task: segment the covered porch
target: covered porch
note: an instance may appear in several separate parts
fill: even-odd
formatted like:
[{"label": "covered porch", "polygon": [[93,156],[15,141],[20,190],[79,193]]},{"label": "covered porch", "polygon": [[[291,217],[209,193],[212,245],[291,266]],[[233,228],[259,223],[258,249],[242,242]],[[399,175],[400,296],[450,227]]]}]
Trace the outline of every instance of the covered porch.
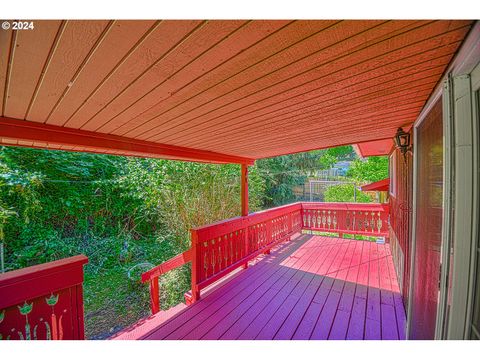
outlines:
[{"label": "covered porch", "polygon": [[[241,203],[238,217],[191,229],[191,248],[142,274],[142,281],[149,284],[152,316],[115,336],[119,339],[405,339],[406,316],[404,306],[409,278],[411,219],[411,156],[392,147],[399,128],[410,130],[417,118],[432,107],[432,95],[442,87],[441,81],[455,63],[456,55],[475,50],[480,26],[469,21],[46,21],[39,24],[37,33],[5,31],[0,39],[2,54],[0,65],[0,144],[4,145],[222,164],[241,165]],[[362,156],[393,154],[401,160],[395,162],[391,185],[400,189],[388,204],[296,203],[250,214],[248,204],[248,173],[255,160],[354,143]],[[0,338],[84,339],[82,269],[87,259],[81,256],[3,274],[0,278]],[[160,311],[159,278],[165,273],[184,265],[191,266],[191,291],[185,294],[185,303],[167,311]],[[363,240],[346,239],[345,234],[370,238]]]}]

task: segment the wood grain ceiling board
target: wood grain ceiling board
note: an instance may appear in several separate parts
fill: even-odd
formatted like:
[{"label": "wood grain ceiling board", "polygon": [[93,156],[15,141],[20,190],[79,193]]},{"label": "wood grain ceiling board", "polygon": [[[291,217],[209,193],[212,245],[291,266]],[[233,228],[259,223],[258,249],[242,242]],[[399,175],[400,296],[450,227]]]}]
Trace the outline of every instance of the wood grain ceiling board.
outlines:
[{"label": "wood grain ceiling board", "polygon": [[[237,121],[234,116],[245,112],[260,109],[268,104],[275,105],[284,99],[294,103],[298,100],[298,96],[311,95],[311,91],[322,85],[325,76],[335,76],[337,81],[341,80],[340,75],[348,77],[354,74],[360,74],[371,69],[382,67],[386,71],[385,64],[395,59],[411,56],[426,49],[437,47],[463,38],[467,30],[465,27],[443,34],[444,29],[436,22],[421,28],[414,32],[409,32],[355,52],[349,53],[326,63],[326,66],[318,66],[299,75],[292,76],[286,80],[272,86],[263,79],[261,85],[256,87],[251,84],[251,90],[231,93],[216,102],[216,106],[210,103],[205,107],[197,107],[194,111],[183,117],[183,125],[176,127],[170,131],[186,137],[192,132],[202,133],[206,123],[211,122],[212,126],[219,128],[227,126],[229,122]],[[158,136],[152,136],[150,132],[139,138],[155,141],[169,141],[167,129]],[[457,26],[464,26],[464,23],[456,23]],[[196,123],[203,125],[195,128]]]},{"label": "wood grain ceiling board", "polygon": [[[393,136],[397,128],[413,122],[465,37],[473,22],[456,20],[358,21],[249,21],[245,20],[225,21],[176,20],[152,21],[36,21],[37,32],[3,31],[0,36],[0,112],[2,116],[84,131],[92,136],[92,142],[75,144],[58,141],[7,136],[0,132],[0,143],[67,150],[145,156],[145,151],[137,147],[174,146],[200,152],[213,152],[217,159],[236,159],[242,161],[350,143],[364,142]],[[109,134],[124,144],[130,142],[136,146],[117,148],[95,146],[94,133]],[[107,145],[111,139],[102,138]],[[179,158],[169,153],[169,158]]]},{"label": "wood grain ceiling board", "polygon": [[13,30],[6,31],[0,31],[0,114],[4,114],[4,102],[6,101],[5,92],[8,88],[10,73],[9,69],[10,55],[11,49],[13,42]]},{"label": "wood grain ceiling board", "polygon": [[[67,21],[63,28],[57,43],[53,44],[52,55],[48,60],[45,71],[38,85],[38,90],[31,102],[31,106],[25,118],[30,121],[41,122],[45,122],[50,113],[57,103],[74,83],[76,77],[82,69],[84,63],[95,50],[97,46],[103,39],[112,22],[101,20],[76,20],[72,21]],[[32,41],[25,46],[35,46]],[[28,63],[24,68],[29,68]],[[16,61],[14,57],[14,65]]]},{"label": "wood grain ceiling board", "polygon": [[[158,115],[166,112],[194,98],[196,102],[200,96],[208,100],[210,91],[212,94],[221,93],[217,86],[234,78],[239,74],[253,68],[287,49],[302,43],[307,49],[310,44],[305,43],[327,28],[335,25],[339,21],[308,21],[304,22],[294,21],[290,23],[263,21],[258,25],[271,24],[279,28],[257,42],[250,41],[250,47],[246,48],[211,71],[205,72],[202,76],[179,87],[174,91],[169,93],[161,92],[161,88],[157,89],[142,100],[146,109],[133,118],[131,109],[120,115],[116,122],[131,116],[125,124],[113,132],[118,135],[123,135],[131,130],[135,134],[133,130],[140,126],[147,120],[154,118]],[[192,102],[188,103],[191,109]]]},{"label": "wood grain ceiling board", "polygon": [[[315,132],[309,130],[309,128],[305,128],[292,134],[290,131],[279,128],[276,135],[285,134],[289,134],[289,141],[297,140],[306,143],[312,139],[317,142],[320,137],[327,137],[329,140],[335,137],[343,138],[345,131],[354,131],[364,136],[372,136],[372,130],[378,131],[383,119],[387,119],[386,126],[398,119],[404,113],[413,109],[421,109],[425,100],[423,99],[407,99],[408,103],[396,102],[387,108],[382,104],[370,108],[370,114],[360,113],[356,110],[346,111],[342,114],[324,117],[320,116],[312,116],[307,119],[310,123],[310,129],[319,128],[322,130]],[[265,146],[278,146],[282,143],[281,136],[269,138],[269,142],[252,142],[256,152]],[[240,141],[226,146],[226,148],[238,151],[241,146],[246,152],[250,146],[245,146]],[[331,121],[337,123],[334,127],[330,126]],[[392,112],[395,112],[393,120],[392,118]]]},{"label": "wood grain ceiling board", "polygon": [[112,70],[112,64],[122,63],[141,39],[149,33],[157,21],[140,21],[121,20],[119,21],[114,21],[111,27],[90,57],[79,72],[71,87],[69,87],[63,97],[52,111],[46,122],[53,125],[61,125],[65,123],[65,119],[69,119],[75,110],[79,108],[87,99],[89,95],[95,92],[105,78],[108,78],[109,74]]},{"label": "wood grain ceiling board", "polygon": [[[288,25],[289,21],[250,21],[234,31],[208,50],[183,67],[175,67],[175,72],[130,106],[116,115],[106,124],[97,129],[98,131],[120,135],[144,122],[143,118],[136,118],[137,115],[147,109],[151,110],[151,104],[157,104],[164,99],[178,98],[177,93],[181,90],[196,82],[205,75],[217,70],[222,69],[222,65],[228,64],[230,59],[235,59],[241,54],[271,34]],[[219,24],[219,22],[214,22],[214,24]],[[166,105],[162,103],[162,107]]]},{"label": "wood grain ceiling board", "polygon": [[[432,75],[435,76],[434,83],[438,78],[438,74],[443,72],[444,68],[450,61],[452,54],[438,58],[430,60],[425,62],[410,67],[379,76],[373,77],[374,74],[368,74],[363,81],[352,78],[356,83],[351,82],[337,90],[335,89],[339,82],[334,82],[330,88],[324,86],[324,90],[319,96],[312,99],[304,100],[298,100],[297,106],[285,106],[275,111],[270,111],[264,114],[259,110],[260,115],[252,114],[248,114],[251,116],[242,116],[228,129],[231,131],[243,128],[248,126],[247,121],[252,122],[261,122],[266,124],[268,120],[275,121],[285,120],[291,122],[301,118],[301,116],[311,114],[319,110],[325,111],[333,105],[341,106],[341,101],[351,99],[349,104],[354,104],[362,100],[362,96],[375,97],[379,92],[390,93],[394,93],[402,89],[405,84],[412,86],[416,86],[415,80],[421,80]],[[201,142],[202,133],[189,137],[187,144],[194,147]],[[215,129],[206,129],[204,134],[216,138]]]},{"label": "wood grain ceiling board", "polygon": [[35,31],[19,31],[15,33],[15,38],[13,42],[11,60],[12,58],[12,65],[10,69],[10,76],[8,90],[6,94],[5,108],[3,112],[6,116],[20,119],[24,119],[40,82],[45,69],[54,44],[62,23],[61,21],[52,21],[50,22],[43,22],[39,24]]},{"label": "wood grain ceiling board", "polygon": [[[438,79],[438,76],[442,74],[443,68],[438,67],[435,69],[429,70],[423,74],[426,78],[418,78],[402,86],[387,89],[386,91],[377,91],[355,99],[354,101],[349,101],[349,106],[344,106],[333,100],[329,102],[333,105],[323,107],[321,111],[316,110],[295,114],[291,114],[282,127],[282,131],[288,132],[290,136],[305,133],[305,127],[300,126],[298,122],[302,121],[302,124],[310,123],[310,129],[309,134],[314,134],[318,132],[324,133],[326,129],[332,128],[333,130],[339,129],[340,123],[327,121],[335,116],[348,116],[348,114],[361,114],[369,111],[369,106],[375,104],[383,108],[387,102],[391,105],[395,101],[401,103],[407,103],[409,93],[414,95],[415,100],[425,101]],[[224,137],[217,136],[209,142],[210,146],[218,146],[227,145]],[[321,128],[317,129],[312,121],[316,118],[321,118],[327,120]],[[257,133],[249,137],[250,142],[254,144],[256,140],[262,143],[262,135]],[[276,125],[274,121],[267,125],[264,123],[263,127],[264,131],[273,131]],[[277,137],[273,135],[269,137],[270,142]],[[423,90],[422,95],[417,92]],[[345,121],[350,121],[348,117]]]},{"label": "wood grain ceiling board", "polygon": [[123,126],[114,132],[121,135],[139,126],[146,118],[150,119],[163,112],[179,105],[185,102],[196,95],[202,95],[207,90],[218,85],[218,81],[222,82],[255,65],[276,54],[276,53],[297,43],[305,40],[305,37],[310,37],[330,26],[336,23],[335,21],[295,21],[290,23],[254,45],[217,68],[176,91],[168,97],[149,108],[138,116],[130,120]]},{"label": "wood grain ceiling board", "polygon": [[[442,49],[437,49],[421,54],[426,60],[418,62],[409,58],[403,59],[388,67],[388,72],[384,66],[368,72],[351,76],[341,79],[337,76],[325,77],[323,86],[308,93],[301,94],[292,99],[288,98],[265,108],[258,108],[257,111],[238,116],[231,125],[227,125],[221,130],[228,129],[233,131],[248,127],[250,123],[260,123],[264,124],[269,120],[281,125],[280,120],[285,119],[289,122],[293,120],[292,117],[307,113],[316,109],[320,109],[329,101],[337,99],[341,100],[341,97],[348,96],[353,100],[356,96],[379,89],[401,85],[407,80],[410,81],[427,71],[440,66],[444,68],[449,62],[458,44],[457,42]],[[212,137],[219,133],[219,129],[211,127],[189,137],[189,143],[194,144],[203,135]],[[436,59],[434,55],[441,55]]]},{"label": "wood grain ceiling board", "polygon": [[[279,103],[283,101],[281,100],[293,102],[295,106],[295,102],[300,103],[302,98],[306,94],[301,93],[297,96],[289,96],[285,99],[279,99],[269,98],[265,100],[271,102],[274,106]],[[254,119],[255,115],[263,110],[261,106],[256,107],[257,111],[253,112],[252,110],[248,115],[252,116],[252,121],[254,121],[258,124],[265,125],[263,121],[256,121],[259,119]],[[233,116],[233,114],[229,114],[230,118],[234,118],[237,125],[241,123],[242,129],[246,129],[245,128],[247,124],[239,117],[235,118]],[[197,134],[201,134],[207,136],[211,139],[212,135],[202,129],[202,131],[198,130]],[[278,117],[274,118],[275,127],[283,125]],[[218,128],[215,130],[222,131],[227,124],[223,124],[222,129]],[[237,132],[235,132],[235,136],[238,138],[240,134]],[[184,136],[183,132],[179,132],[179,136]],[[385,67],[381,65],[380,69],[385,69]],[[344,75],[348,75],[348,71],[346,71]],[[348,106],[348,104],[344,103],[343,106]],[[259,133],[254,130],[253,133]],[[411,63],[415,65],[415,62]],[[336,80],[338,81],[338,77]],[[414,68],[414,66],[411,67]]]},{"label": "wood grain ceiling board", "polygon": [[[164,82],[168,80],[179,71],[183,69],[210,50],[220,47],[222,51],[218,52],[214,52],[214,56],[221,57],[226,50],[222,45],[223,41],[232,37],[235,33],[248,24],[246,21],[208,21],[180,42],[156,64],[150,69],[126,88],[123,92],[85,124],[80,128],[84,130],[96,131],[106,122],[105,119],[110,119],[117,115],[124,109],[143,97],[149,92]],[[205,62],[203,66],[209,66]],[[169,36],[169,34],[164,34],[164,36]]]},{"label": "wood grain ceiling board", "polygon": [[[75,128],[80,128],[104,108],[124,92],[137,79],[141,77],[164,58],[179,43],[193,32],[204,24],[202,21],[195,20],[181,21],[171,21],[167,20],[156,24],[152,30],[133,47],[127,57],[117,64],[111,64],[112,72],[107,75],[102,82],[73,113],[69,118],[64,120],[64,126]],[[109,61],[108,57],[105,61]]]},{"label": "wood grain ceiling board", "polygon": [[[280,82],[282,78],[288,78],[318,64],[318,53],[328,52],[333,53],[346,52],[364,42],[364,36],[369,30],[385,26],[387,32],[391,31],[392,27],[387,27],[385,22],[377,21],[358,21],[350,24],[346,22],[340,22],[326,28],[307,38],[303,41],[297,43],[254,65],[219,83],[205,92],[199,94],[189,101],[157,118],[152,118],[144,125],[124,135],[145,138],[149,138],[159,131],[174,131],[178,128],[194,126],[196,122],[202,122],[206,114],[233,101],[241,99],[247,91],[255,93],[263,87]],[[345,42],[339,41],[340,34],[346,38]],[[158,131],[149,132],[157,126]]]},{"label": "wood grain ceiling board", "polygon": [[[365,22],[355,22],[357,27],[349,26],[349,22],[342,22],[321,32],[315,37],[310,38],[308,43],[301,43],[271,58],[266,62],[260,63],[246,74],[242,73],[227,83],[225,82],[219,85],[226,91],[215,90],[223,96],[219,96],[205,104],[197,103],[186,113],[181,113],[173,114],[162,127],[167,127],[160,136],[151,137],[152,133],[148,133],[148,138],[168,137],[169,132],[173,133],[183,128],[202,124],[218,112],[233,107],[237,101],[244,102],[259,96],[264,92],[275,94],[275,89],[288,88],[295,82],[297,86],[301,77],[312,80],[311,76],[321,64],[345,55],[360,47],[364,47],[373,39],[384,36],[388,36],[402,28],[413,26],[415,22],[409,22],[408,26],[404,23],[382,22]],[[344,41],[337,41],[335,34],[340,31],[344,32],[349,30]]]}]

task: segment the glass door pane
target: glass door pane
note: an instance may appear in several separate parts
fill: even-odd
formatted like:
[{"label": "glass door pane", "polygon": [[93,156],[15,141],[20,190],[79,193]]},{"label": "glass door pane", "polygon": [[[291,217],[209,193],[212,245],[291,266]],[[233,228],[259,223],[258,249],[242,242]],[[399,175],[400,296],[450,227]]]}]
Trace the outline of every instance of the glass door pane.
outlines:
[{"label": "glass door pane", "polygon": [[[477,239],[476,250],[476,265],[475,282],[473,296],[473,313],[470,332],[471,339],[480,340],[480,235]],[[480,123],[480,92],[476,91],[474,96],[474,100],[476,109],[477,122]],[[475,134],[480,142],[480,133]],[[476,156],[480,157],[480,153]]]},{"label": "glass door pane", "polygon": [[417,129],[417,143],[415,144],[417,153],[416,202],[415,249],[412,303],[410,339],[434,339],[435,335],[436,316],[438,303],[438,289],[440,269],[442,231],[443,195],[443,136],[442,101],[440,98]]}]

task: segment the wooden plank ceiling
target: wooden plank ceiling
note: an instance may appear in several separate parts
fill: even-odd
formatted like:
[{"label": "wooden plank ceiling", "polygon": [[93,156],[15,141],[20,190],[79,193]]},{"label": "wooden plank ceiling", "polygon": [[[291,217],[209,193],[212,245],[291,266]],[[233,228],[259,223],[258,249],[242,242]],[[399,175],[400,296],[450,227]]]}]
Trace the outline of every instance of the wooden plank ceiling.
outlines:
[{"label": "wooden plank ceiling", "polygon": [[[470,21],[379,21],[197,21],[35,21],[35,30],[0,31],[0,142],[4,144],[120,154],[177,158],[221,162],[239,162],[320,148],[391,138],[399,126],[407,126],[414,121],[472,25]],[[190,155],[141,150],[146,145],[193,151]],[[105,145],[104,139],[128,143],[134,138],[138,147]],[[22,125],[35,125],[26,131],[14,119],[21,120]],[[73,129],[64,137],[61,128]],[[51,136],[36,136],[44,131],[51,132]],[[194,156],[196,152],[206,154],[204,158]],[[85,140],[77,141],[75,135]]]}]

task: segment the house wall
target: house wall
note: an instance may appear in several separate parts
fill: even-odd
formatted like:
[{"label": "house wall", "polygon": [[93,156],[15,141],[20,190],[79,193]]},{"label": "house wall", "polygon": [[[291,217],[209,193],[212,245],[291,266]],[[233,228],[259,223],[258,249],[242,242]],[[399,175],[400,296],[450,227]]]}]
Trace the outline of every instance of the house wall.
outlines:
[{"label": "house wall", "polygon": [[410,151],[404,156],[399,150],[395,149],[390,155],[390,177],[391,181],[390,186],[389,202],[390,206],[390,244],[401,293],[406,307],[408,303],[408,294],[410,270],[411,227],[412,211],[413,162],[413,157]]}]

